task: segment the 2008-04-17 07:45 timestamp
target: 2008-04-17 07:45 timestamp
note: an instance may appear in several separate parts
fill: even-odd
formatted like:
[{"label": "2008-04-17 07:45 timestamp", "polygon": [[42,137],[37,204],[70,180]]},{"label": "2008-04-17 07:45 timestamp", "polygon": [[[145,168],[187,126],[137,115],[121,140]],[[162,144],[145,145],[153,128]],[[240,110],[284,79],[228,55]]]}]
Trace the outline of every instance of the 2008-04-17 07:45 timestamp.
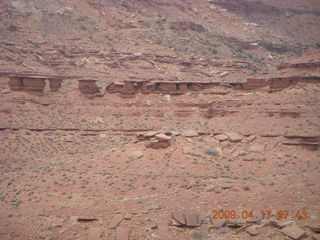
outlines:
[{"label": "2008-04-17 07:45 timestamp", "polygon": [[274,216],[278,219],[286,219],[292,217],[298,219],[304,219],[308,218],[308,214],[306,210],[260,210],[262,211],[246,210],[239,211],[233,210],[213,210],[211,213],[211,218],[214,219],[252,219],[256,217],[259,217],[264,219],[268,219],[272,216]]}]

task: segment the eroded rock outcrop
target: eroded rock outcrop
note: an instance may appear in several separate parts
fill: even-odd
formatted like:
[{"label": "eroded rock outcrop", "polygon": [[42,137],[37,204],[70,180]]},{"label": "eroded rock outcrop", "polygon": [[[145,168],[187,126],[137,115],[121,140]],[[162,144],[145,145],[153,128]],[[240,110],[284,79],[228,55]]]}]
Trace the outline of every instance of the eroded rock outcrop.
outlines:
[{"label": "eroded rock outcrop", "polygon": [[62,84],[62,79],[49,79],[49,85],[52,92],[57,92],[60,88]]},{"label": "eroded rock outcrop", "polygon": [[96,80],[79,80],[79,86],[78,84],[79,90],[80,92],[84,94],[94,94],[98,92],[98,87],[96,85]]},{"label": "eroded rock outcrop", "polygon": [[59,78],[52,78],[33,76],[23,76],[25,77],[19,76],[15,76],[17,77],[9,77],[9,81],[8,84],[10,88],[10,90],[15,91],[39,92],[43,92],[46,86],[46,80],[49,80],[49,86],[52,92],[54,92],[58,91],[62,84],[63,79]]},{"label": "eroded rock outcrop", "polygon": [[182,94],[186,92],[191,92],[200,91],[206,89],[210,89],[211,87],[218,86],[220,83],[204,82],[189,82],[167,81],[124,81],[120,82],[118,81],[110,84],[106,87],[106,91],[111,93],[134,94],[139,92],[147,94],[150,93],[159,93],[178,94]]},{"label": "eroded rock outcrop", "polygon": [[8,84],[10,88],[11,91],[22,91],[24,87],[23,80],[23,78],[19,77],[10,77],[9,80]]},{"label": "eroded rock outcrop", "polygon": [[[123,96],[133,97],[137,93],[149,94],[152,93],[162,93],[174,95],[187,93],[188,92],[195,92],[218,88],[226,90],[230,89],[246,91],[254,91],[262,89],[270,91],[280,91],[301,82],[306,83],[311,83],[315,84],[320,83],[320,77],[316,76],[280,76],[261,79],[249,79],[245,82],[235,82],[231,83],[202,81],[204,82],[181,81],[145,80],[140,80],[116,81],[109,84],[102,93],[115,93],[119,93]],[[10,86],[10,90],[15,91],[43,92],[46,86],[46,81],[49,80],[49,86],[52,92],[56,92],[61,88],[62,83],[65,79],[63,77],[37,76],[10,76],[8,84]],[[89,79],[82,79],[77,81],[79,90],[82,94],[99,94],[99,88],[95,83],[99,80]],[[221,91],[210,91],[205,93],[215,94],[220,94]],[[213,112],[208,112],[208,119]],[[78,80],[70,80],[74,82]]]},{"label": "eroded rock outcrop", "polygon": [[24,90],[30,92],[43,92],[45,88],[46,84],[46,78],[41,78],[29,77],[25,77],[23,81],[24,86]]}]

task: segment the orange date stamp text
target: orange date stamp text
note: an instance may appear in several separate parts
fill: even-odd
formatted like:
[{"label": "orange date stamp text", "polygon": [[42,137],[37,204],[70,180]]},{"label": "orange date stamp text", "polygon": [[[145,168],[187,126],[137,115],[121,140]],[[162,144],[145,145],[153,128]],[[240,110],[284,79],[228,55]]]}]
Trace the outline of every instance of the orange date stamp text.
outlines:
[{"label": "orange date stamp text", "polygon": [[300,219],[304,219],[308,218],[308,214],[306,210],[262,210],[258,211],[250,210],[244,210],[240,211],[232,210],[212,210],[211,215],[211,219],[227,219],[225,220],[232,219],[251,219],[256,218],[269,219],[273,216],[275,216],[278,220],[292,218]]}]

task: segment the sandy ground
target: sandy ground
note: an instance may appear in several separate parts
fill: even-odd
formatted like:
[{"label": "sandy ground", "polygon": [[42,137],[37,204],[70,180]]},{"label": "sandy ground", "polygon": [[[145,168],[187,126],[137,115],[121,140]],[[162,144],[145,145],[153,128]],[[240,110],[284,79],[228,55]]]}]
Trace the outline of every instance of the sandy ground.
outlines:
[{"label": "sandy ground", "polygon": [[[261,227],[264,222],[273,218],[259,222],[259,235],[253,237],[245,231],[237,231],[245,222],[242,212],[253,212],[254,217],[259,217],[262,211],[271,211],[276,218],[279,211],[289,210],[287,220],[292,220],[309,234],[308,239],[314,234],[307,226],[319,224],[320,213],[319,196],[319,152],[318,147],[320,131],[319,120],[320,86],[315,84],[291,87],[277,93],[229,91],[227,95],[215,95],[195,93],[169,97],[163,94],[137,95],[133,98],[122,98],[116,94],[107,94],[99,98],[88,98],[75,91],[36,95],[23,92],[11,92],[0,95],[1,106],[0,111],[1,126],[0,137],[1,149],[0,216],[2,220],[0,226],[1,239],[99,239],[94,234],[101,234],[101,239],[123,239],[120,232],[130,228],[130,239],[213,239],[289,239],[278,228],[268,225]],[[214,210],[233,210],[237,212],[238,227],[229,223],[230,227],[216,229],[210,220]],[[196,213],[202,222],[201,227],[179,227],[170,214],[177,209],[187,214]],[[153,131],[166,134],[171,138],[167,147],[155,149],[148,147],[152,139],[140,136]],[[308,137],[316,145],[285,145],[286,142],[301,141],[301,137]],[[119,217],[121,224],[114,230],[115,216]],[[204,226],[209,229],[208,237],[202,236]],[[83,222],[77,218],[93,218],[96,220]],[[224,133],[227,139],[223,141],[216,140]],[[158,228],[150,228],[158,222]],[[239,139],[230,139],[233,134]],[[287,138],[295,134],[297,138]],[[208,117],[209,108],[212,114]]]}]

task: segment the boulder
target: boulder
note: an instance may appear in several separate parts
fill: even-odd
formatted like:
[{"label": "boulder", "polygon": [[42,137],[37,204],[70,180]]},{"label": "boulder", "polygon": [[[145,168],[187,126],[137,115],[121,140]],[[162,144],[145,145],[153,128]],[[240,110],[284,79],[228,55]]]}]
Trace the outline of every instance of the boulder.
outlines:
[{"label": "boulder", "polygon": [[138,159],[144,156],[143,152],[139,150],[135,150],[135,151],[130,152],[128,155],[129,158],[134,159]]},{"label": "boulder", "polygon": [[281,230],[284,234],[295,240],[299,240],[300,239],[307,234],[306,233],[306,232],[297,226],[295,225],[291,225],[287,226]]},{"label": "boulder", "polygon": [[186,137],[198,137],[199,136],[198,132],[190,130],[186,131],[182,134]]},{"label": "boulder", "polygon": [[255,236],[259,234],[258,230],[257,229],[257,225],[252,225],[254,226],[251,226],[247,228],[246,227],[246,231],[252,236]]},{"label": "boulder", "polygon": [[166,135],[162,133],[155,135],[155,137],[160,141],[169,141],[173,138],[170,136]]},{"label": "boulder", "polygon": [[216,135],[215,138],[220,141],[225,141],[229,139],[227,135],[223,134],[218,134],[220,135]]},{"label": "boulder", "polygon": [[242,138],[238,133],[230,132],[229,133],[225,133],[225,136],[226,134],[229,138],[231,142],[241,142]]}]

